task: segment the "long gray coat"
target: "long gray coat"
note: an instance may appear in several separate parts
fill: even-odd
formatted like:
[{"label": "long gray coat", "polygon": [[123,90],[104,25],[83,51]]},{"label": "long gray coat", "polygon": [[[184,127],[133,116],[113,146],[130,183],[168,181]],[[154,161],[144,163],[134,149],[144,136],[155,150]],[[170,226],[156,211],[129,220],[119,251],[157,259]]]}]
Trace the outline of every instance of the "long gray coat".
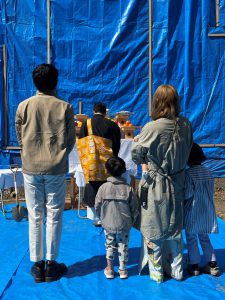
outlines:
[{"label": "long gray coat", "polygon": [[185,167],[193,141],[192,130],[190,122],[185,117],[179,117],[176,121],[164,118],[159,119],[146,124],[138,137],[138,141],[133,143],[132,152],[132,158],[134,162],[138,164],[147,163],[150,171],[146,183],[142,178],[140,185],[148,185],[148,199],[147,208],[141,207],[137,227],[139,227],[144,237],[152,241],[161,239],[165,239],[179,233],[182,229],[183,221],[184,180],[184,171]]}]

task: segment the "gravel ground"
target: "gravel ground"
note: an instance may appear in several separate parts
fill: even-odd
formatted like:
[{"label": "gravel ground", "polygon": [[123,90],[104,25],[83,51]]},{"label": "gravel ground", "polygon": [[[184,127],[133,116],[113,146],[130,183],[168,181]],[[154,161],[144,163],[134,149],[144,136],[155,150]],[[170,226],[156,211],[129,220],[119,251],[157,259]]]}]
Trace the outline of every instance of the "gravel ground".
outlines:
[{"label": "gravel ground", "polygon": [[215,180],[215,188],[214,199],[216,211],[217,215],[224,220],[225,220],[225,178],[219,178]]}]

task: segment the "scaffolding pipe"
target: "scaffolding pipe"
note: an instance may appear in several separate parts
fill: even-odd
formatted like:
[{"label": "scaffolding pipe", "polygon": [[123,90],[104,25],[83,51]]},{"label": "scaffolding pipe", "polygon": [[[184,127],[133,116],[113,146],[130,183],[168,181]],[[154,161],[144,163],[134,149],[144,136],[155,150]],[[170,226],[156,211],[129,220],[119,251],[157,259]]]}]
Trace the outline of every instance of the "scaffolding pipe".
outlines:
[{"label": "scaffolding pipe", "polygon": [[225,35],[225,34],[221,34],[213,33],[212,34],[208,34],[209,37],[224,37]]},{"label": "scaffolding pipe", "polygon": [[4,43],[3,48],[3,75],[4,93],[4,144],[7,145],[8,145],[8,105],[7,88],[7,59],[6,46]]},{"label": "scaffolding pipe", "polygon": [[149,116],[153,115],[152,114],[152,0],[149,0]]},{"label": "scaffolding pipe", "polygon": [[225,148],[225,144],[200,144],[201,147],[206,148]]},{"label": "scaffolding pipe", "polygon": [[216,27],[219,27],[220,25],[220,0],[216,0]]},{"label": "scaffolding pipe", "polygon": [[47,0],[47,63],[50,64],[50,48],[51,38],[50,33],[51,35],[50,28],[50,8],[51,10],[50,5],[50,0]]},{"label": "scaffolding pipe", "polygon": [[[225,148],[225,144],[198,144],[203,148]],[[21,150],[21,147],[17,146],[9,146],[5,147],[2,147],[3,150]]]}]

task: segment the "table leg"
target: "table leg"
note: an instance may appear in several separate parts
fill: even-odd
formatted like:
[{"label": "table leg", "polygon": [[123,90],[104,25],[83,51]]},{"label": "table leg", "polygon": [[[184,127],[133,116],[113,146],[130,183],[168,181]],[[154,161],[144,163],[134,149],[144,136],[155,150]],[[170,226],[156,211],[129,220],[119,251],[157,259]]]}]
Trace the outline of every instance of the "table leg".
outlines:
[{"label": "table leg", "polygon": [[71,206],[73,208],[75,207],[76,193],[75,184],[76,184],[74,176],[74,173],[72,173],[70,179],[70,183],[69,190],[70,192]]},{"label": "table leg", "polygon": [[136,185],[135,176],[131,175],[130,174],[131,180],[130,184],[131,186],[134,190],[135,192],[136,188]]}]

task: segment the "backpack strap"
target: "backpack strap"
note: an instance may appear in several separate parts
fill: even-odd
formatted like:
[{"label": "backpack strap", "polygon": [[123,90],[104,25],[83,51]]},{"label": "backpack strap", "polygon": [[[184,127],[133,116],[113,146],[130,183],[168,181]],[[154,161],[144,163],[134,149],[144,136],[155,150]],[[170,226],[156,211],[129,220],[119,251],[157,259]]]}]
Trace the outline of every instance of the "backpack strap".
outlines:
[{"label": "backpack strap", "polygon": [[90,117],[88,120],[87,118],[87,127],[88,135],[93,135],[91,121]]}]

